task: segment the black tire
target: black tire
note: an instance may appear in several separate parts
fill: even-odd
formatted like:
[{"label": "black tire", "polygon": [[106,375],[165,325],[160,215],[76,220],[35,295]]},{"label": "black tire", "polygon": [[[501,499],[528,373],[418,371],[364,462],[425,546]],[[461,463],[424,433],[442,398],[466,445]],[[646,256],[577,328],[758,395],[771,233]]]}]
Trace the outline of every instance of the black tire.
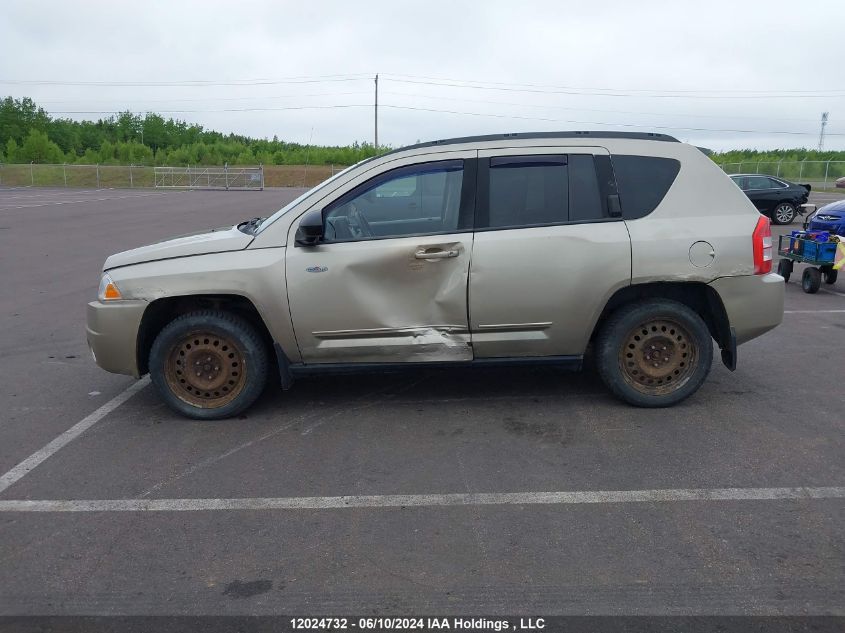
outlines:
[{"label": "black tire", "polygon": [[697,391],[708,376],[712,364],[713,346],[708,327],[697,313],[682,303],[665,299],[653,299],[629,304],[615,311],[601,328],[596,345],[596,365],[600,376],[612,393],[627,403],[641,407],[667,407],[682,401]]},{"label": "black tire", "polygon": [[786,259],[780,259],[778,265],[777,273],[784,278],[785,282],[788,283],[793,269],[793,261]]},{"label": "black tire", "polygon": [[236,416],[254,403],[266,386],[268,373],[268,354],[265,342],[253,326],[244,319],[224,311],[202,310],[189,313],[176,318],[163,328],[154,341],[149,356],[149,368],[151,380],[168,406],[181,415],[198,420],[214,420]]},{"label": "black tire", "polygon": [[835,284],[837,280],[839,270],[828,269],[824,271],[824,280],[826,284],[831,285]]},{"label": "black tire", "polygon": [[771,215],[773,224],[782,225],[792,224],[797,214],[797,210],[794,204],[784,201],[777,203],[772,211]]},{"label": "black tire", "polygon": [[818,268],[809,267],[804,270],[802,277],[802,288],[805,293],[812,294],[817,293],[821,285],[821,273]]}]

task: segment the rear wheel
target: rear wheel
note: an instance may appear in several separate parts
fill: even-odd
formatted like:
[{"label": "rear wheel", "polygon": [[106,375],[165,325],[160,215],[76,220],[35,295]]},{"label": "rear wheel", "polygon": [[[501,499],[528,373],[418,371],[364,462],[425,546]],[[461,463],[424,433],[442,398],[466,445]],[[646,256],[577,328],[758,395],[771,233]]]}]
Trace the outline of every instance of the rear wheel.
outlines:
[{"label": "rear wheel", "polygon": [[788,202],[782,202],[777,204],[772,214],[772,219],[774,224],[783,225],[792,223],[796,215],[796,207],[792,204]]},{"label": "rear wheel", "polygon": [[596,349],[596,360],[599,373],[606,385],[617,397],[635,406],[648,407],[665,407],[678,403],[697,391],[708,375],[712,362],[712,341],[707,326],[698,314],[685,305],[674,301],[657,299],[630,304],[617,310],[603,326],[598,338]]},{"label": "rear wheel", "polygon": [[150,352],[149,365],[151,378],[166,403],[178,413],[191,418],[205,420],[220,419],[235,416],[250,406],[262,392],[266,384],[268,369],[267,350],[261,337],[252,325],[239,317],[220,311],[203,310],[180,316],[164,327],[155,340]]},{"label": "rear wheel", "polygon": [[809,267],[804,270],[802,277],[802,288],[805,293],[814,294],[818,292],[821,284],[821,273],[818,268]]},{"label": "rear wheel", "polygon": [[838,270],[834,270],[831,268],[827,268],[824,272],[824,279],[825,283],[831,285],[836,283],[838,276]]}]

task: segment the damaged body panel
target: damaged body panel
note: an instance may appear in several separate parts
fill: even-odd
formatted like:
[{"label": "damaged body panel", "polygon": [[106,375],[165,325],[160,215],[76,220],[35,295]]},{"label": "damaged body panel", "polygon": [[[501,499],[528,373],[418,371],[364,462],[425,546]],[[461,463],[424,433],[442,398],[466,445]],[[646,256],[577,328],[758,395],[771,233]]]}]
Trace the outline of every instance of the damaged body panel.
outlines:
[{"label": "damaged body panel", "polygon": [[[353,242],[321,245],[311,249],[288,247],[287,282],[292,321],[303,362],[420,362],[473,359],[467,317],[467,282],[473,234],[460,235]],[[426,252],[455,252],[454,256],[437,259],[425,259]]]}]

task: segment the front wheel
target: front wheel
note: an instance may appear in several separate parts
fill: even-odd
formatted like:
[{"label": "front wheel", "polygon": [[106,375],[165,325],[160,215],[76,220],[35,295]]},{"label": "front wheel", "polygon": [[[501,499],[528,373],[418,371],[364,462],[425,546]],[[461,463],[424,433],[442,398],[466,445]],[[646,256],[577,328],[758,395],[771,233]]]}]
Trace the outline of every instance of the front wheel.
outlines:
[{"label": "front wheel", "polygon": [[253,326],[244,319],[223,311],[203,310],[181,315],[164,327],[153,343],[149,358],[149,369],[152,381],[163,399],[173,410],[187,417],[203,420],[221,419],[238,415],[256,400],[266,386],[268,371],[268,355],[264,341]]},{"label": "front wheel", "polygon": [[796,208],[793,204],[786,202],[781,202],[776,207],[772,215],[773,224],[782,225],[790,224],[793,222],[796,215]]},{"label": "front wheel", "polygon": [[664,407],[673,405],[692,395],[703,383],[710,371],[713,353],[711,337],[707,326],[698,314],[685,305],[672,300],[656,299],[629,304],[614,312],[601,329],[596,346],[597,366],[600,375],[607,386],[616,396],[632,405],[644,407]]}]

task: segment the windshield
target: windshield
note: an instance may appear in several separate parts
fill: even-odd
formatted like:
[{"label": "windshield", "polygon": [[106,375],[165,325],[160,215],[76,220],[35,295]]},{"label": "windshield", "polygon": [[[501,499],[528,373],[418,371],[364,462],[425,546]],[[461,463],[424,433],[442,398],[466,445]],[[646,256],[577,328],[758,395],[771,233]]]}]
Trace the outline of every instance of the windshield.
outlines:
[{"label": "windshield", "polygon": [[260,225],[255,233],[256,235],[262,232],[275,221],[297,205],[308,196],[332,183],[347,173],[352,169],[372,159],[366,159],[339,172],[333,176],[312,188],[306,191],[265,220]]}]

